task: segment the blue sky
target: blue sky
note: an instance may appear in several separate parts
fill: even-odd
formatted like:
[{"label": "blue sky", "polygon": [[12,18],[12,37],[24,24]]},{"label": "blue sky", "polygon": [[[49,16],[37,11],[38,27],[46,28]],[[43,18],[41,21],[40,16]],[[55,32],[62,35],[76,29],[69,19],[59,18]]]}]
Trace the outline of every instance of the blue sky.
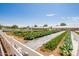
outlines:
[{"label": "blue sky", "polygon": [[57,4],[53,3],[45,4],[47,3],[42,4],[36,3],[37,4],[30,3],[32,4],[28,3],[24,4],[25,3],[21,4],[20,3],[18,4],[19,3],[15,4],[6,3],[8,4],[3,3],[1,4],[0,2],[0,24],[5,25],[11,25],[15,24],[21,26],[29,26],[27,25],[33,26],[34,24],[41,25],[46,24],[51,25],[55,25],[59,24],[63,22],[69,25],[79,25],[79,4],[63,4],[65,3],[61,4]]}]

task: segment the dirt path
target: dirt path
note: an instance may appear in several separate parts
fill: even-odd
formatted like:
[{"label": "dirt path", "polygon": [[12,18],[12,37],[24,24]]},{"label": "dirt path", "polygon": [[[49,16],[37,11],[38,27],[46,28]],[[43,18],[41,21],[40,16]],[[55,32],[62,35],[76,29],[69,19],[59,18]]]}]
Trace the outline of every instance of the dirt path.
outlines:
[{"label": "dirt path", "polygon": [[24,38],[22,37],[14,36],[15,39],[24,44],[28,42],[30,40],[24,40]]}]

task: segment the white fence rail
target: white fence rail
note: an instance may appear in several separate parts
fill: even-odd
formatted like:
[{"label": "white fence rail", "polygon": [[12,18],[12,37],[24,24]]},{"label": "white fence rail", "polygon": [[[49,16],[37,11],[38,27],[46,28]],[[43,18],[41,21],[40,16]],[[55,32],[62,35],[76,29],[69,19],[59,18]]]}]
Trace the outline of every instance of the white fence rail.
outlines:
[{"label": "white fence rail", "polygon": [[1,43],[0,41],[0,53],[1,51],[0,55],[5,56]]},{"label": "white fence rail", "polygon": [[14,38],[7,35],[1,31],[0,30],[0,35],[1,35],[3,39],[2,40],[3,42],[7,42],[5,43],[9,45],[10,52],[9,50],[10,53],[7,55],[12,55],[23,56],[27,56],[25,55],[32,56],[43,56],[43,55],[30,48],[26,46],[20,42],[14,39]]}]

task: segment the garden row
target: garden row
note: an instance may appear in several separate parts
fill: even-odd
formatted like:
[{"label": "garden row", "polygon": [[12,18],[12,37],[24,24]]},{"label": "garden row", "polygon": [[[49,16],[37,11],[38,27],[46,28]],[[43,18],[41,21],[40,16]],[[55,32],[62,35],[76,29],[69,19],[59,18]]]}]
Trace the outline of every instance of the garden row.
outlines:
[{"label": "garden row", "polygon": [[70,56],[73,49],[73,47],[71,37],[71,33],[69,32],[65,32],[61,34],[50,41],[43,45],[44,48],[52,51],[56,48],[57,48],[58,44],[60,43],[63,38],[64,40],[62,44],[59,48],[60,52],[61,55],[66,56]]},{"label": "garden row", "polygon": [[45,31],[43,30],[41,31],[28,31],[24,32],[20,31],[13,32],[13,35],[17,36],[24,37],[24,40],[31,40],[41,37],[52,34],[53,33],[58,32],[56,31],[52,31],[54,30],[49,31]]},{"label": "garden row", "polygon": [[79,36],[79,32],[75,32],[78,34]]},{"label": "garden row", "polygon": [[72,33],[68,32],[64,40],[64,44],[61,46],[60,47],[60,54],[66,56],[70,56],[73,49],[73,47],[71,38],[71,34]]},{"label": "garden row", "polygon": [[51,51],[55,49],[60,42],[67,33],[68,32],[65,32],[61,34],[50,41],[43,45],[45,49],[51,50]]}]

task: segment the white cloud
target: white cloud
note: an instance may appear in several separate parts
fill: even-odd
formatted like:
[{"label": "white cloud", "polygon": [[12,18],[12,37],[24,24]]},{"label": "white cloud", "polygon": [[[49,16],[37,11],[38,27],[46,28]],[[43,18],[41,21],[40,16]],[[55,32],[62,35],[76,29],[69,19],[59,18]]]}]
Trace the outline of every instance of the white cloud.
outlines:
[{"label": "white cloud", "polygon": [[46,16],[55,16],[57,14],[46,14]]},{"label": "white cloud", "polygon": [[72,21],[77,22],[79,22],[79,17],[72,17]]},{"label": "white cloud", "polygon": [[79,22],[79,17],[77,16],[75,17],[68,17],[68,19],[69,19],[73,22]]},{"label": "white cloud", "polygon": [[67,21],[65,20],[69,20],[73,22],[79,22],[79,16],[75,16],[73,17],[61,17],[61,19]]},{"label": "white cloud", "polygon": [[70,25],[72,25],[75,26],[73,25],[78,26],[79,24],[79,16],[75,16],[71,17],[72,16],[68,17],[64,16],[65,17],[59,17],[61,18],[63,22],[65,22]]}]

